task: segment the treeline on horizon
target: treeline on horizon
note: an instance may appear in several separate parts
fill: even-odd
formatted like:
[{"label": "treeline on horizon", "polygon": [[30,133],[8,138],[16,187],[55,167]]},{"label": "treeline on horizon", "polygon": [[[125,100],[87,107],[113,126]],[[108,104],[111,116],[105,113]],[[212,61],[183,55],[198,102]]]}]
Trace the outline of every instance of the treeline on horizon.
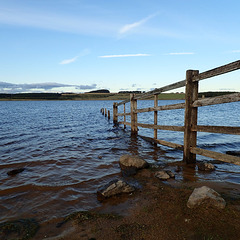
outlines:
[{"label": "treeline on horizon", "polygon": [[[92,92],[79,94],[71,93],[18,93],[14,94],[0,93],[0,99],[3,100],[96,100],[100,99],[113,100],[124,100],[128,98],[129,98],[129,93],[134,93],[141,94],[137,91],[126,91],[117,93],[113,93],[100,91],[94,91]],[[183,93],[163,93],[159,95],[159,99],[184,99],[185,94]],[[206,97],[213,97],[218,96],[235,93],[237,92],[234,92],[225,91],[223,92],[203,92],[199,93],[199,98]]]}]

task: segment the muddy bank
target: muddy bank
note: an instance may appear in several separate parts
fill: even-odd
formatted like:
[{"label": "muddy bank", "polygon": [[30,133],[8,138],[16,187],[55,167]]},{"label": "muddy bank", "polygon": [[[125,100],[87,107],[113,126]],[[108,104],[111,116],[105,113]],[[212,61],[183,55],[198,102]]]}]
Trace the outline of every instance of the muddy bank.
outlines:
[{"label": "muddy bank", "polygon": [[[108,240],[117,239],[142,239],[155,239],[172,239],[240,239],[240,199],[239,195],[240,191],[239,186],[217,182],[196,182],[188,181],[184,182],[179,182],[173,179],[166,181],[161,181],[153,176],[157,169],[142,169],[135,176],[127,178],[126,181],[137,181],[141,188],[132,193],[113,197],[104,201],[101,206],[93,211],[75,213],[65,218],[53,220],[42,224],[36,234],[32,239],[40,240],[41,239],[55,240],[66,239],[87,239],[85,240],[96,239]],[[195,187],[204,186],[208,186],[219,192],[226,201],[226,208],[221,210],[213,208],[199,207],[195,209],[189,209],[187,206],[188,199]]]}]

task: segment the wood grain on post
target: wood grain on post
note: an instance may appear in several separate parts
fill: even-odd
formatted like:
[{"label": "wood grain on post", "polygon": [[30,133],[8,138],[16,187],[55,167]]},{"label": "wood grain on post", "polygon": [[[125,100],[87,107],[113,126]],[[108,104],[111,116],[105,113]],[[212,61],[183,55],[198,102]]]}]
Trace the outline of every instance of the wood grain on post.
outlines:
[{"label": "wood grain on post", "polygon": [[114,102],[113,105],[113,123],[116,124],[118,123],[118,106],[116,102]]},{"label": "wood grain on post", "polygon": [[[158,116],[158,111],[154,111],[154,125],[157,125],[158,123],[158,118],[157,120]],[[158,95],[156,95],[158,94],[154,95],[154,106],[155,108],[158,107]],[[154,130],[154,139],[157,139],[157,131],[159,130],[155,129]]]},{"label": "wood grain on post", "polygon": [[135,98],[135,94],[130,94],[130,98],[131,110],[131,131],[132,135],[136,135],[138,130],[137,127],[137,113],[134,112],[137,110],[137,100]]},{"label": "wood grain on post", "polygon": [[[126,113],[126,107],[124,102],[123,106],[124,104],[124,114]],[[126,115],[124,115],[124,120],[125,123],[126,121]],[[124,123],[124,129],[126,129],[126,125]]]},{"label": "wood grain on post", "polygon": [[197,132],[195,131],[191,131],[191,127],[196,127],[197,123],[197,108],[192,108],[192,104],[196,99],[197,101],[198,91],[198,82],[193,82],[193,77],[198,75],[199,71],[195,70],[187,70],[186,75],[186,80],[185,101],[185,113],[184,128],[185,126],[184,135],[184,146],[183,159],[185,163],[195,163],[196,161],[196,154],[190,151],[191,147],[196,147],[197,137]]}]

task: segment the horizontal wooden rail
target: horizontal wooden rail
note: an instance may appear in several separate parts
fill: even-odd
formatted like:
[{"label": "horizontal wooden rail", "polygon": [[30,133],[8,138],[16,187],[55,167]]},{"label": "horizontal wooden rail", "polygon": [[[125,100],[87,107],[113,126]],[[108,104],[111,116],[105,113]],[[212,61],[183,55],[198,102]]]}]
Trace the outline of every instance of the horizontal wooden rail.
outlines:
[{"label": "horizontal wooden rail", "polygon": [[225,162],[234,164],[239,165],[240,165],[240,157],[238,157],[226,154],[216,152],[199,148],[193,147],[195,148],[191,148],[190,151],[195,154],[201,155],[207,157],[208,157]]},{"label": "horizontal wooden rail", "polygon": [[194,100],[193,107],[197,107],[213,105],[225,103],[235,102],[240,101],[240,93],[235,93],[233,94],[223,95],[221,96],[209,98],[197,100],[195,102]]},{"label": "horizontal wooden rail", "polygon": [[139,135],[141,138],[147,141],[160,144],[165,146],[180,150],[183,150],[183,145],[178,144],[162,140],[158,139],[156,139],[144,136]]},{"label": "horizontal wooden rail", "polygon": [[193,81],[198,81],[209,78],[217,76],[223,74],[240,69],[240,60],[233,62],[229,64],[224,65],[210,70],[203,72],[198,75],[193,77]]},{"label": "horizontal wooden rail", "polygon": [[176,131],[182,131],[183,133],[184,129],[184,126],[173,126],[161,125],[147,124],[141,123],[137,123],[137,126],[144,128],[155,129],[161,130]]},{"label": "horizontal wooden rail", "polygon": [[130,111],[129,113],[118,113],[117,116],[124,116],[131,115]]},{"label": "horizontal wooden rail", "polygon": [[186,80],[182,80],[182,81],[177,82],[166,86],[161,88],[157,88],[153,90],[146,93],[144,93],[134,98],[138,100],[142,99],[145,99],[151,96],[159,94],[163,92],[164,92],[178,88],[183,87],[185,86],[186,82]]},{"label": "horizontal wooden rail", "polygon": [[148,112],[157,111],[168,110],[181,109],[185,108],[185,103],[178,103],[180,104],[164,105],[165,106],[151,107],[147,108],[139,109],[136,110],[135,113],[139,113]]},{"label": "horizontal wooden rail", "polygon": [[118,106],[122,105],[126,103],[130,102],[130,100],[125,100],[121,102],[116,104]]},{"label": "horizontal wooden rail", "polygon": [[209,126],[197,125],[196,128],[193,128],[191,129],[192,131],[205,132],[218,133],[225,134],[240,135],[240,127],[236,127],[220,126]]}]

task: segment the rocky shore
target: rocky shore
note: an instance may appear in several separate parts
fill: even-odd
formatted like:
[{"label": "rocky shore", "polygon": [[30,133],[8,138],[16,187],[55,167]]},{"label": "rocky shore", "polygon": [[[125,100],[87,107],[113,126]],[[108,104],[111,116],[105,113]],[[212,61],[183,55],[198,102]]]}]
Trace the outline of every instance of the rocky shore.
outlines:
[{"label": "rocky shore", "polygon": [[[26,235],[14,232],[7,234],[7,230],[0,229],[0,235],[1,239],[11,239],[17,236],[21,239],[73,240],[75,239],[92,240],[96,239],[100,240],[125,239],[147,240],[198,239],[240,239],[240,199],[239,194],[231,194],[225,183],[205,182],[190,182],[180,183],[175,181],[174,174],[181,174],[182,163],[170,165],[166,169],[161,167],[151,166],[143,162],[137,167],[128,162],[129,156],[125,156],[120,161],[120,165],[123,172],[122,178],[111,182],[98,191],[101,197],[102,206],[94,211],[78,212],[70,215],[62,219],[45,223],[38,228],[34,236],[27,238]],[[213,166],[206,164],[206,173],[213,170]],[[110,189],[113,194],[104,196],[106,189]],[[114,194],[112,190],[116,190],[119,185],[123,192],[119,193],[119,188]],[[165,176],[164,180],[158,176]],[[199,169],[204,169],[202,165]],[[133,185],[137,182],[137,187]],[[198,201],[194,198],[198,196]],[[131,172],[128,176],[128,170]]]}]

